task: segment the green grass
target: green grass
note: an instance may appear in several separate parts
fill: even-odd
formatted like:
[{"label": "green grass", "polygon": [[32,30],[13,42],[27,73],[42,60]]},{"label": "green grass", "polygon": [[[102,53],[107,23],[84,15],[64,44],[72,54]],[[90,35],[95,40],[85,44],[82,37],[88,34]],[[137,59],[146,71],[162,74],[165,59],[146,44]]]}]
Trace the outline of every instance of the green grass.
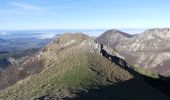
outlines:
[{"label": "green grass", "polygon": [[152,71],[147,69],[147,70],[141,67],[133,65],[132,67],[133,69],[134,70],[140,74],[147,76],[151,78],[158,79],[159,78],[159,74],[156,73]]},{"label": "green grass", "polygon": [[18,97],[23,96],[30,98],[39,97],[48,94],[52,94],[56,91],[62,88],[73,87],[89,87],[95,84],[101,84],[102,82],[98,76],[87,67],[89,66],[88,64],[87,55],[82,53],[83,54],[79,53],[80,54],[68,54],[64,55],[64,63],[60,62],[59,63],[58,65],[52,64],[49,68],[38,74],[33,76],[29,79],[24,81],[20,84],[17,84],[0,93],[0,98],[6,99],[10,99],[15,97],[18,96]]},{"label": "green grass", "polygon": [[[97,82],[92,83],[93,78],[97,78],[97,77],[94,72],[90,71],[88,67],[89,66],[87,55],[83,54],[78,54],[76,55],[68,56],[71,58],[68,58],[65,60],[66,66],[62,66],[65,67],[67,67],[67,71],[63,74],[62,75],[61,77],[55,77],[55,84],[56,82],[58,86],[59,85],[63,87],[67,87],[74,86],[78,87],[81,86],[85,87],[90,86],[93,84],[101,83],[96,81]],[[98,79],[93,79],[96,80]]]}]

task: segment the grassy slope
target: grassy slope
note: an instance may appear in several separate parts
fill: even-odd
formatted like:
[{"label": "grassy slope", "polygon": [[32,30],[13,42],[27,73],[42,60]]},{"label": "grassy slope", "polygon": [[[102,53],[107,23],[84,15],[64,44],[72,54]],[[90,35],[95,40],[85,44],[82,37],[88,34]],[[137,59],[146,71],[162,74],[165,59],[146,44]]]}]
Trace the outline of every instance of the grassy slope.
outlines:
[{"label": "grassy slope", "polygon": [[[22,84],[17,84],[6,91],[5,92],[1,92],[0,95],[1,96],[7,99],[12,98],[13,98],[18,95],[19,96],[24,96],[24,95],[29,97],[40,96],[45,95],[49,90],[52,94],[53,90],[54,92],[53,88],[57,89],[68,86],[80,86],[78,85],[85,86],[90,85],[90,82],[88,82],[88,79],[92,78],[94,73],[88,71],[87,65],[88,67],[87,56],[82,55],[78,54],[72,55],[68,54],[70,55],[69,57],[64,59],[64,64],[62,59],[57,66],[52,64],[52,65],[42,72],[36,75],[31,77],[31,78],[26,80],[22,82],[19,82]],[[66,55],[68,55],[67,53]],[[79,55],[81,56],[78,56]],[[9,93],[11,94],[8,94]]]},{"label": "grassy slope", "polygon": [[137,66],[132,66],[133,70],[134,70],[139,73],[145,76],[147,76],[151,78],[158,79],[159,78],[159,74],[156,73],[148,69],[148,70],[145,69],[141,67]]},{"label": "grassy slope", "polygon": [[[38,74],[28,78],[9,88],[0,92],[0,97],[2,100],[19,99],[25,98],[29,99],[39,97],[50,94],[57,95],[58,95],[58,91],[62,89],[67,89],[71,87],[76,88],[80,87],[87,88],[87,89],[91,87],[98,86],[102,87],[105,94],[105,95],[109,96],[113,96],[119,99],[127,98],[131,100],[133,99],[136,100],[136,98],[141,99],[153,99],[154,95],[164,98],[164,96],[156,90],[141,81],[134,80],[130,83],[125,84],[123,83],[134,78],[132,75],[125,70],[113,64],[109,61],[101,56],[85,53],[73,50],[77,53],[70,53],[70,50],[69,52],[62,55],[58,55],[60,59],[60,61],[58,61],[58,64],[56,63],[48,67],[43,71]],[[119,83],[123,85],[118,85]],[[124,97],[121,96],[123,95]]]}]

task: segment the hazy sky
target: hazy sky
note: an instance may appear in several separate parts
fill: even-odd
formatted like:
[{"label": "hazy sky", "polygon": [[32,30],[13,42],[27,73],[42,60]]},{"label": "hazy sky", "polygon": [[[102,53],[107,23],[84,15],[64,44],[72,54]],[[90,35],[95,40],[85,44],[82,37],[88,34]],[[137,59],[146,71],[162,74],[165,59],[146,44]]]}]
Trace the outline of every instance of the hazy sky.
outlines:
[{"label": "hazy sky", "polygon": [[0,0],[0,30],[15,29],[98,29],[119,28],[147,28],[166,27],[170,27],[170,0]]}]

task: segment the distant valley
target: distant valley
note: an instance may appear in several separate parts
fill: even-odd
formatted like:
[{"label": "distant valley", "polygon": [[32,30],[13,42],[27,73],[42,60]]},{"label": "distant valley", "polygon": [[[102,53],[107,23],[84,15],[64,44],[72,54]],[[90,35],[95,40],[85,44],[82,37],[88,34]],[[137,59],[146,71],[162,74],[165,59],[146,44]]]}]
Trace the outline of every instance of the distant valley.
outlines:
[{"label": "distant valley", "polygon": [[[6,69],[7,67],[12,66],[17,62],[18,62],[18,63],[23,61],[30,56],[37,52],[38,52],[38,50],[47,44],[53,39],[51,38],[47,38],[49,37],[45,38],[45,37],[41,39],[37,38],[39,37],[35,37],[29,36],[23,37],[21,33],[21,35],[17,34],[12,34],[12,35],[5,33],[7,34],[0,34],[0,70]],[[11,60],[12,59],[14,60]]]}]

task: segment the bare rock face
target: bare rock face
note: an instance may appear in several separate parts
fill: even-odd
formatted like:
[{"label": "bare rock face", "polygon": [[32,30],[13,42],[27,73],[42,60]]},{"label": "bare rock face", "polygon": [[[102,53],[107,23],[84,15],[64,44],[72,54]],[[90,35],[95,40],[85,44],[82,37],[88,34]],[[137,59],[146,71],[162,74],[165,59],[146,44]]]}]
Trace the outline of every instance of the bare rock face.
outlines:
[{"label": "bare rock face", "polygon": [[113,48],[123,56],[125,57],[127,61],[131,64],[136,65],[143,67],[147,69],[151,69],[157,71],[158,73],[167,76],[170,71],[170,66],[169,68],[170,63],[168,63],[170,60],[170,29],[168,28],[158,28],[156,29],[150,29],[140,34],[132,36],[133,35],[123,34],[122,35],[123,32],[112,30],[107,31],[99,37],[96,40],[100,43],[106,45],[107,45]]}]

